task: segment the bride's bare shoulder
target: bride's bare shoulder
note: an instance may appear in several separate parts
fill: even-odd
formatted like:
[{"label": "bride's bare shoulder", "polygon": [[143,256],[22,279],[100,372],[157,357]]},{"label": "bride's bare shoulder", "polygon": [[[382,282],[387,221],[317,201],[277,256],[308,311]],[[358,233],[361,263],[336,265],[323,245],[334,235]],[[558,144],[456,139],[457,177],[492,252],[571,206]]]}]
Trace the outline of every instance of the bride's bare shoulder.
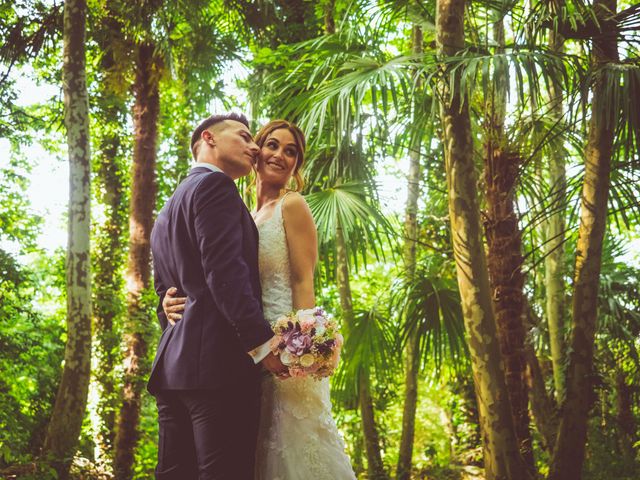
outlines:
[{"label": "bride's bare shoulder", "polygon": [[286,225],[290,225],[297,229],[302,228],[311,228],[315,231],[315,225],[311,211],[306,201],[302,195],[297,192],[289,192],[283,200],[282,209],[282,214]]}]

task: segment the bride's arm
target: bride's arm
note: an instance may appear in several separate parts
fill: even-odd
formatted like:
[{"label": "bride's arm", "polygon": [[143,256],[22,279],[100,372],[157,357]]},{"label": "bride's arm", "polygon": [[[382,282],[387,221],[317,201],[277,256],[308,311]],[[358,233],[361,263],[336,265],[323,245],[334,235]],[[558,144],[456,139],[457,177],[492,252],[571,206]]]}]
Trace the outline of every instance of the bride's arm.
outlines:
[{"label": "bride's arm", "polygon": [[292,193],[287,195],[283,202],[282,211],[290,262],[291,274],[292,301],[294,310],[311,308],[315,307],[314,282],[314,274],[317,258],[317,232],[311,212],[304,198],[299,193]]}]

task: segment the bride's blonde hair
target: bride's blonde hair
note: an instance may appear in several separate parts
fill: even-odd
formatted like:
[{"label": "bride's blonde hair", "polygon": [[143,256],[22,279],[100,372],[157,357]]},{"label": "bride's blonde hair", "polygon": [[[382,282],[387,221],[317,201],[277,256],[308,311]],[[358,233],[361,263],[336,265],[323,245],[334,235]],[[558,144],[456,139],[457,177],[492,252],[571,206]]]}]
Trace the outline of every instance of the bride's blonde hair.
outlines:
[{"label": "bride's blonde hair", "polygon": [[255,142],[261,149],[269,136],[273,131],[281,129],[287,129],[293,136],[298,150],[296,164],[292,178],[295,184],[290,190],[300,192],[304,187],[304,181],[301,170],[304,164],[306,142],[304,134],[299,127],[292,123],[285,120],[276,119],[278,120],[272,120],[263,126],[255,136]]}]

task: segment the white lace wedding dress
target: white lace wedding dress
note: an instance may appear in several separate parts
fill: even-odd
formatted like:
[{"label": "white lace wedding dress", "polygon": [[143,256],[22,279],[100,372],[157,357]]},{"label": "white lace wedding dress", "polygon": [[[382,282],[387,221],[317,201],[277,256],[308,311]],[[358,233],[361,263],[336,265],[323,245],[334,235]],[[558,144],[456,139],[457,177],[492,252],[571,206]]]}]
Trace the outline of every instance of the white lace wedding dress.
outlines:
[{"label": "white lace wedding dress", "polygon": [[[282,381],[270,375],[263,378],[261,416],[256,459],[256,480],[340,480],[355,479],[349,458],[344,451],[344,443],[332,416],[329,385],[328,379],[316,380],[309,378],[290,378]],[[281,315],[293,311],[292,301],[289,256],[282,216],[282,198],[276,206],[273,215],[259,226],[259,265],[265,318],[272,323]]]}]

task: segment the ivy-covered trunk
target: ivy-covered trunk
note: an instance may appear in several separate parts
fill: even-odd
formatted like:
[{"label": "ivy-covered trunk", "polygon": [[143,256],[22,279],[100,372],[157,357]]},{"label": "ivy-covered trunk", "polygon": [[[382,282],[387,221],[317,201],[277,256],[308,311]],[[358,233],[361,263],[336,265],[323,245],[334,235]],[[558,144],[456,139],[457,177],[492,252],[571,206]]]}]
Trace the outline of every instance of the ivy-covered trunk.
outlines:
[{"label": "ivy-covered trunk", "polygon": [[122,405],[119,414],[116,441],[114,471],[118,480],[128,480],[132,478],[132,469],[135,451],[139,440],[139,421],[141,405],[141,396],[149,372],[148,343],[151,324],[151,311],[145,295],[150,290],[150,236],[156,199],[156,180],[155,176],[159,102],[160,63],[153,44],[138,45],[136,72],[134,87],[135,102],[133,112],[134,136],[134,149],[129,223],[129,253],[127,269],[127,319],[125,323],[124,339],[125,347]]},{"label": "ivy-covered trunk", "polygon": [[[452,239],[466,332],[470,354],[483,437],[485,477],[489,480],[526,479],[530,477],[520,455],[498,341],[484,248],[482,241],[476,185],[477,181],[474,162],[468,99],[460,87],[460,80],[457,73],[448,72],[454,76],[453,81],[445,80],[440,84],[441,113]],[[436,39],[440,57],[452,57],[465,47],[464,22],[465,0],[438,0],[436,6]]]},{"label": "ivy-covered trunk", "polygon": [[[93,373],[98,394],[96,409],[99,417],[96,434],[97,460],[103,463],[112,463],[115,436],[115,422],[119,404],[119,383],[115,369],[120,359],[121,322],[124,311],[124,303],[121,297],[123,282],[121,267],[125,260],[124,243],[128,205],[126,190],[127,178],[123,153],[125,147],[122,130],[118,123],[126,116],[125,97],[109,87],[108,74],[115,66],[112,50],[106,44],[100,68],[105,74],[96,101],[97,107],[98,136],[96,140],[97,150],[94,161],[96,172],[94,183],[94,194],[104,207],[105,221],[95,227],[94,245],[92,258],[93,290],[94,347],[95,369]],[[111,24],[106,28],[110,34],[118,34],[119,26]]]},{"label": "ivy-covered trunk", "polygon": [[615,129],[615,116],[609,113],[610,106],[607,102],[607,65],[618,61],[616,30],[609,19],[616,10],[616,0],[595,0],[594,9],[601,24],[601,33],[594,37],[592,51],[592,65],[595,75],[592,91],[592,102],[585,158],[585,168],[580,207],[580,224],[577,243],[572,308],[572,321],[566,380],[566,398],[563,404],[558,435],[549,473],[549,480],[580,480],[584,461],[587,432],[588,415],[592,405],[593,389],[593,356],[595,332],[598,308],[598,294],[603,242],[606,229],[608,195]]},{"label": "ivy-covered trunk", "polygon": [[67,336],[62,377],[45,439],[43,453],[57,471],[60,479],[67,479],[71,462],[76,450],[86,407],[90,375],[91,341],[91,286],[90,263],[90,148],[88,96],[86,81],[85,40],[86,13],[87,9],[85,0],[67,0],[64,5],[63,38],[64,42],[63,79],[65,115],[69,162],[69,183],[68,240],[66,264],[67,308]]}]

